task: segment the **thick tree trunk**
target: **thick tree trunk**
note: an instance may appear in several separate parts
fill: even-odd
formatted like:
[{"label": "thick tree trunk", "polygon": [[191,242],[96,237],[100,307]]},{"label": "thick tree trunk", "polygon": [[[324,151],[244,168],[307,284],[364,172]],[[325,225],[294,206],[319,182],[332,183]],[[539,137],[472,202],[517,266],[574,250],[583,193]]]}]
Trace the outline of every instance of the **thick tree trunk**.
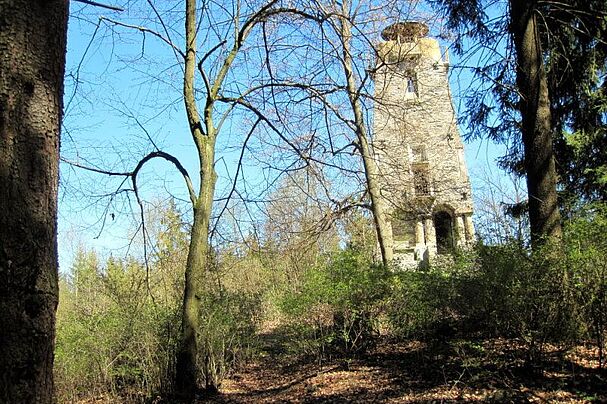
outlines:
[{"label": "thick tree trunk", "polygon": [[53,360],[55,313],[58,299],[56,221],[60,124],[61,120],[68,4],[66,0],[33,1],[29,0],[0,0],[0,403],[50,403],[55,401],[53,389]]},{"label": "thick tree trunk", "polygon": [[522,120],[522,134],[529,203],[529,214],[531,229],[532,243],[537,246],[547,237],[560,237],[562,232],[560,215],[557,198],[557,178],[553,148],[553,131],[546,73],[543,63],[541,45],[537,27],[536,16],[537,1],[519,0],[510,0],[511,23],[510,28],[516,51],[517,65],[517,85],[521,96],[520,109]]},{"label": "thick tree trunk", "polygon": [[[393,240],[391,228],[386,217],[386,211],[381,194],[381,190],[378,178],[378,170],[372,154],[368,139],[368,132],[363,116],[362,107],[352,66],[352,56],[350,52],[351,32],[349,21],[345,18],[341,18],[341,38],[343,49],[343,58],[342,62],[346,78],[346,84],[349,98],[354,117],[355,130],[357,138],[358,147],[362,157],[367,188],[371,201],[371,208],[374,220],[375,227],[383,264],[387,266],[393,261]],[[343,2],[343,9],[345,13],[348,9],[347,2]]]}]

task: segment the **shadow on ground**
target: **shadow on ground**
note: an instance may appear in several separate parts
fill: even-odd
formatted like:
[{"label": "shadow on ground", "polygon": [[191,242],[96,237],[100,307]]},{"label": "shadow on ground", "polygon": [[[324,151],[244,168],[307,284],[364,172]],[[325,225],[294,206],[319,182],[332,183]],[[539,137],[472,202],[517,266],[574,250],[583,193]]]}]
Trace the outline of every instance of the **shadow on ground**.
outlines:
[{"label": "shadow on ground", "polygon": [[501,403],[548,402],[607,402],[607,371],[597,369],[596,353],[588,347],[580,346],[564,351],[548,344],[544,347],[542,356],[529,366],[528,349],[519,341],[501,339],[436,341],[432,342],[410,341],[404,342],[381,338],[373,350],[364,355],[348,359],[333,359],[319,363],[312,358],[302,358],[287,353],[288,335],[278,332],[263,336],[263,355],[257,360],[244,366],[223,383],[220,394],[203,402],[226,403],[254,403],[287,402],[313,403],[322,402],[344,403],[349,402],[428,402],[497,402]]}]

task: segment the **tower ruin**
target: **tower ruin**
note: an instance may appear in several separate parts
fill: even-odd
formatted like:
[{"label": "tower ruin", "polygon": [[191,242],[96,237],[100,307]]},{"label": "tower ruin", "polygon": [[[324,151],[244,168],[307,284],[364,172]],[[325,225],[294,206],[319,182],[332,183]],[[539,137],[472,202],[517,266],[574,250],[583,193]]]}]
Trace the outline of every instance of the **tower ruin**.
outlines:
[{"label": "tower ruin", "polygon": [[373,147],[378,166],[382,193],[393,233],[395,262],[402,267],[424,266],[437,255],[446,254],[471,242],[475,238],[472,217],[473,205],[463,146],[458,130],[448,82],[448,53],[443,54],[437,40],[427,36],[429,27],[419,22],[400,22],[387,27],[382,33],[383,41],[379,44],[377,65],[374,74],[375,94]]}]

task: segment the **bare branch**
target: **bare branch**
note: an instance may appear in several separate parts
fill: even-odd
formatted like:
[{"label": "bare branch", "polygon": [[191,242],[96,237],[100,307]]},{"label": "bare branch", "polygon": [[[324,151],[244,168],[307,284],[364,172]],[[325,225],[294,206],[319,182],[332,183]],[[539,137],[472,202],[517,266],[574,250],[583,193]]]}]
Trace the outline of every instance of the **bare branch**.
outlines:
[{"label": "bare branch", "polygon": [[185,55],[181,49],[176,45],[172,43],[170,39],[165,37],[159,33],[153,30],[143,26],[129,24],[112,19],[100,15],[99,20],[106,21],[114,25],[123,27],[137,30],[143,33],[143,34],[148,33],[158,38],[163,42],[168,45],[178,54],[183,58],[185,58]]},{"label": "bare branch", "polygon": [[120,7],[105,4],[89,0],[73,0],[80,3],[81,3],[112,10],[121,12],[125,10],[124,9]]},{"label": "bare branch", "polygon": [[139,172],[146,162],[154,158],[162,158],[172,163],[178,170],[184,178],[192,204],[195,205],[197,200],[196,194],[188,172],[177,158],[168,153],[161,151],[154,151],[142,158],[138,163],[133,171],[129,172],[114,172],[84,165],[77,162],[71,161],[61,157],[61,161],[62,161],[72,166],[80,168],[89,171],[110,176],[116,176],[131,177],[135,190],[136,188],[136,177]]},{"label": "bare branch", "polygon": [[232,187],[228,195],[225,199],[225,203],[222,209],[218,215],[215,224],[211,233],[215,232],[218,221],[226,210],[232,196],[235,191],[238,177],[242,168],[243,159],[244,155],[248,142],[255,130],[258,125],[261,121],[261,118],[258,118],[249,131],[244,141],[242,146],[241,151],[239,158],[236,172],[234,176]]}]

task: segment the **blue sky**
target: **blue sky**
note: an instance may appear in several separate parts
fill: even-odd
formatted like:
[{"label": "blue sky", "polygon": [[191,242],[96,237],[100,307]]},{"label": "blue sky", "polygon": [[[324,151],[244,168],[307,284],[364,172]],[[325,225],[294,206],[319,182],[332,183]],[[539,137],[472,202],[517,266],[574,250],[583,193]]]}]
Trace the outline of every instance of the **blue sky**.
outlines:
[{"label": "blue sky", "polygon": [[[160,148],[178,157],[194,178],[198,166],[180,97],[181,71],[170,48],[162,44],[151,35],[128,29],[109,30],[104,22],[96,29],[100,16],[136,25],[146,24],[153,29],[162,29],[130,2],[131,8],[121,14],[72,3],[72,14],[69,27],[65,96],[66,110],[62,143],[62,155],[65,159],[89,166],[122,172],[132,170],[134,162],[153,149],[149,138]],[[129,239],[138,226],[137,207],[135,199],[115,198],[121,202],[108,203],[110,198],[101,196],[116,190],[122,178],[112,177],[89,173],[62,164],[59,209],[59,258],[62,271],[68,270],[77,247],[94,248],[103,255],[114,254],[121,256],[128,251],[137,254],[139,247]],[[138,178],[144,199],[149,202],[159,204],[170,194],[185,201],[187,197],[182,179],[168,162],[155,161],[145,167]],[[503,154],[503,147],[479,140],[466,144],[466,156],[474,193],[482,189],[484,172],[501,175],[495,164],[495,158]],[[460,94],[470,86],[470,74],[456,68],[451,76],[451,88],[456,108],[461,109]],[[234,160],[238,157],[237,151],[221,146],[218,151],[224,158],[217,163],[219,173],[224,179],[228,172],[233,173]],[[223,145],[230,145],[230,134],[239,128],[229,128],[229,121]],[[451,52],[451,65],[458,66],[457,56]]]}]

